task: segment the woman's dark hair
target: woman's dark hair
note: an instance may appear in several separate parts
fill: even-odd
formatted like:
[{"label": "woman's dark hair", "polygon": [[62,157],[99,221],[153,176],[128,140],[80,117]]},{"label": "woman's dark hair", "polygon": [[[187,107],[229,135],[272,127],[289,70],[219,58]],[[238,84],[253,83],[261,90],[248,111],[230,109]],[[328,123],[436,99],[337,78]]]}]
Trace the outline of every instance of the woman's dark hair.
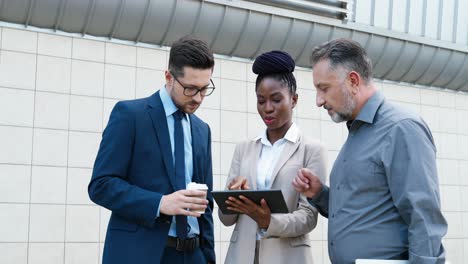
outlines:
[{"label": "woman's dark hair", "polygon": [[262,80],[268,77],[281,82],[288,87],[289,91],[292,95],[296,94],[297,85],[296,84],[296,80],[293,74],[295,67],[295,63],[291,56],[287,53],[282,51],[271,51],[262,54],[256,58],[252,67],[253,72],[258,75],[256,81],[256,91],[258,87]]},{"label": "woman's dark hair", "polygon": [[174,42],[170,50],[169,59],[169,71],[177,77],[183,77],[184,75],[183,68],[186,66],[191,67],[197,69],[212,69],[214,66],[214,60],[213,53],[205,42],[192,36],[186,36],[181,38]]}]

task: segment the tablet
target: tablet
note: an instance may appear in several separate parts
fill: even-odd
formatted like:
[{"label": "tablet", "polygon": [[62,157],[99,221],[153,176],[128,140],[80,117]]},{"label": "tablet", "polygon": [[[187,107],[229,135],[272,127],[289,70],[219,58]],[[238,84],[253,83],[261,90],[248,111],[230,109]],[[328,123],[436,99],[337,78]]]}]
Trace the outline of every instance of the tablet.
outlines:
[{"label": "tablet", "polygon": [[281,190],[227,190],[223,191],[212,191],[211,193],[223,214],[239,214],[238,212],[232,211],[227,209],[228,205],[224,203],[230,196],[234,197],[238,197],[242,195],[248,198],[259,205],[261,200],[261,199],[265,199],[272,213],[288,213],[288,209],[287,207]]}]

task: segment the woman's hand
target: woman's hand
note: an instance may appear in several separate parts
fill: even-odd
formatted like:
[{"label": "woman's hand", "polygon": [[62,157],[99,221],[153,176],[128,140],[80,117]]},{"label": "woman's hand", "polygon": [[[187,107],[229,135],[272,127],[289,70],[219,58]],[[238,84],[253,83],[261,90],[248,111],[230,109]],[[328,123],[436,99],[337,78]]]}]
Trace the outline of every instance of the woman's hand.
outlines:
[{"label": "woman's hand", "polygon": [[239,176],[235,178],[229,183],[228,188],[230,190],[246,190],[250,189],[247,178],[243,176]]},{"label": "woman's hand", "polygon": [[266,229],[269,227],[271,216],[271,212],[265,200],[262,198],[260,206],[255,203],[246,197],[241,195],[238,197],[240,198],[230,197],[225,201],[228,206],[227,210],[230,210],[247,215],[257,222],[259,228]]}]

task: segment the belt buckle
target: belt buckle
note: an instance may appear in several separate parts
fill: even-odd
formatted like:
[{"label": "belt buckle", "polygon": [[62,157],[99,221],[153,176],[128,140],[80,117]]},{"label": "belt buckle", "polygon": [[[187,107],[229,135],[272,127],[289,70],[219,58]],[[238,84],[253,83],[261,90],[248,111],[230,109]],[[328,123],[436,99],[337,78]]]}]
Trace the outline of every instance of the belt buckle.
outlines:
[{"label": "belt buckle", "polygon": [[185,251],[185,243],[184,243],[185,241],[179,238],[176,238],[176,250],[179,251]]}]

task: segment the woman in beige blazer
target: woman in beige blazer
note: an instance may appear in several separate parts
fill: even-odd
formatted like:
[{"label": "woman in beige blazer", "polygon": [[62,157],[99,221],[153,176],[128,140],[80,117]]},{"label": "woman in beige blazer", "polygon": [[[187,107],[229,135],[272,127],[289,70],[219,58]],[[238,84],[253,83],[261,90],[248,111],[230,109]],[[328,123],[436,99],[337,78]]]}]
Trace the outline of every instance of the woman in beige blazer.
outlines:
[{"label": "woman in beige blazer", "polygon": [[229,264],[234,263],[244,264],[257,263],[313,263],[308,233],[314,229],[317,223],[317,210],[307,202],[306,197],[297,192],[292,185],[292,181],[300,168],[308,168],[325,180],[326,170],[326,151],[320,143],[306,140],[296,125],[292,122],[293,111],[298,99],[296,92],[296,83],[293,73],[295,65],[293,60],[287,53],[279,51],[271,51],[263,54],[256,59],[253,65],[253,72],[259,75],[256,82],[257,110],[267,128],[263,135],[251,140],[242,143],[236,146],[227,183],[225,189],[281,189],[289,210],[288,214],[271,214],[267,204],[263,199],[259,206],[243,196],[239,198],[230,197],[227,202],[229,209],[240,213],[235,215],[225,215],[219,210],[219,218],[224,225],[230,226],[235,224],[225,262]]}]

